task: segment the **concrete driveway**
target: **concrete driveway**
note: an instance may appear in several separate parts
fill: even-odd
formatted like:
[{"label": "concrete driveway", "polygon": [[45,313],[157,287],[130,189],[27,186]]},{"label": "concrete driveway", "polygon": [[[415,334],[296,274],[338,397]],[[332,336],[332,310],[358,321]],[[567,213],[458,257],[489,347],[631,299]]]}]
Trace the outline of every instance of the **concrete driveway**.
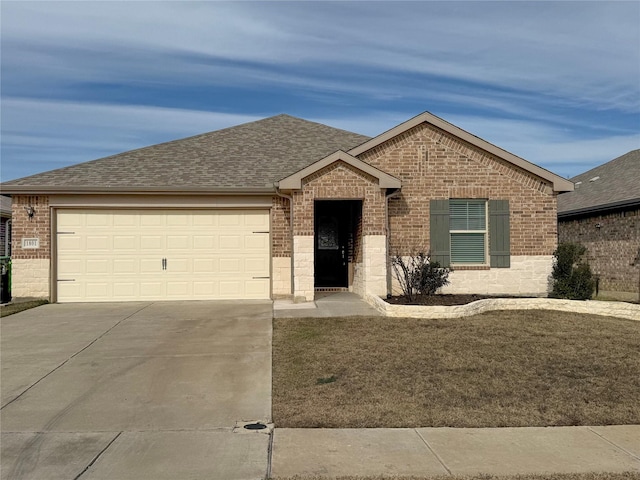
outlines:
[{"label": "concrete driveway", "polygon": [[46,305],[1,319],[1,422],[2,428],[1,479],[184,479],[262,479],[267,471],[269,435],[262,433],[233,433],[237,421],[271,421],[271,328],[272,310],[270,302],[159,302],[155,303],[87,304]]}]

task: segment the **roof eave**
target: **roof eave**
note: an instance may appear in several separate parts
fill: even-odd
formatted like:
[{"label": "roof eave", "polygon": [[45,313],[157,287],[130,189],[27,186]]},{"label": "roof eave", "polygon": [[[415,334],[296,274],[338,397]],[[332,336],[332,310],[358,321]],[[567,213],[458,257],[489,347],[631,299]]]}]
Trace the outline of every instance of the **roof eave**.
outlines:
[{"label": "roof eave", "polygon": [[554,192],[567,192],[575,190],[572,182],[509,152],[498,147],[450,123],[428,112],[425,112],[417,116],[348,151],[349,154],[355,157],[389,140],[422,123],[428,123],[475,146],[519,167],[539,177],[552,183]]},{"label": "roof eave", "polygon": [[636,198],[607,204],[587,207],[565,211],[558,211],[558,218],[566,218],[575,216],[579,216],[597,213],[601,213],[612,210],[616,210],[636,206],[640,207],[640,198]]},{"label": "roof eave", "polygon": [[238,187],[199,187],[179,188],[166,186],[150,187],[124,187],[86,186],[62,187],[58,186],[0,185],[3,194],[8,195],[24,195],[71,194],[90,194],[103,195],[132,194],[149,195],[153,194],[176,195],[212,195],[216,194],[233,195],[270,195],[275,193],[275,186],[236,188]]}]

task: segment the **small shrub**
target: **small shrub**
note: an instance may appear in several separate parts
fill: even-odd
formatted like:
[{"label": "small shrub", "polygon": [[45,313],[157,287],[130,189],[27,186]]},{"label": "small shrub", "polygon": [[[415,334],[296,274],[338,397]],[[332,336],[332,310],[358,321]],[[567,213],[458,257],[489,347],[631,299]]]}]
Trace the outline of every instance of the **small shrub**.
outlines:
[{"label": "small shrub", "polygon": [[552,272],[553,287],[550,297],[555,298],[563,298],[575,300],[583,300],[590,299],[593,294],[595,286],[595,280],[589,265],[584,259],[586,249],[583,245],[575,243],[561,243],[554,253],[554,264]]},{"label": "small shrub", "polygon": [[450,269],[441,267],[439,263],[435,261],[432,262],[429,255],[423,252],[419,252],[414,254],[405,256],[399,255],[392,256],[391,261],[394,275],[398,282],[405,297],[410,301],[415,301],[419,295],[431,295],[436,293],[439,288],[449,284],[448,276]]}]

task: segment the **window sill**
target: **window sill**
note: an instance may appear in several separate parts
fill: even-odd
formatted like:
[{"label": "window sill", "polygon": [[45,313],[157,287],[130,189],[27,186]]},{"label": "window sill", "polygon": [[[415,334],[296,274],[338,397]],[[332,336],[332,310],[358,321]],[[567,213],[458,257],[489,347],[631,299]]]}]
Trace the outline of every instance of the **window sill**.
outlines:
[{"label": "window sill", "polygon": [[475,271],[484,270],[490,270],[491,267],[488,265],[451,265],[450,268],[451,271],[461,271],[470,270],[470,271],[477,270]]}]

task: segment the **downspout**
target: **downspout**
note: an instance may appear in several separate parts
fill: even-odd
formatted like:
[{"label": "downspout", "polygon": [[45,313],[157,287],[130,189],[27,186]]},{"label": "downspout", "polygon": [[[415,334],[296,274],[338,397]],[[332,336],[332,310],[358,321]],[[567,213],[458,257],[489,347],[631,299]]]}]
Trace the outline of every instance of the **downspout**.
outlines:
[{"label": "downspout", "polygon": [[397,189],[392,192],[385,195],[385,208],[386,226],[387,230],[386,235],[386,246],[387,268],[387,298],[392,294],[392,267],[390,258],[390,233],[391,235],[389,212],[389,205],[388,203],[390,198],[397,198],[401,191],[400,189]]},{"label": "downspout", "polygon": [[284,198],[289,200],[290,210],[290,239],[291,251],[290,260],[291,264],[290,269],[290,292],[293,296],[295,291],[294,288],[294,215],[293,200],[292,196],[281,193],[278,182],[274,183],[276,193],[279,197]]}]

